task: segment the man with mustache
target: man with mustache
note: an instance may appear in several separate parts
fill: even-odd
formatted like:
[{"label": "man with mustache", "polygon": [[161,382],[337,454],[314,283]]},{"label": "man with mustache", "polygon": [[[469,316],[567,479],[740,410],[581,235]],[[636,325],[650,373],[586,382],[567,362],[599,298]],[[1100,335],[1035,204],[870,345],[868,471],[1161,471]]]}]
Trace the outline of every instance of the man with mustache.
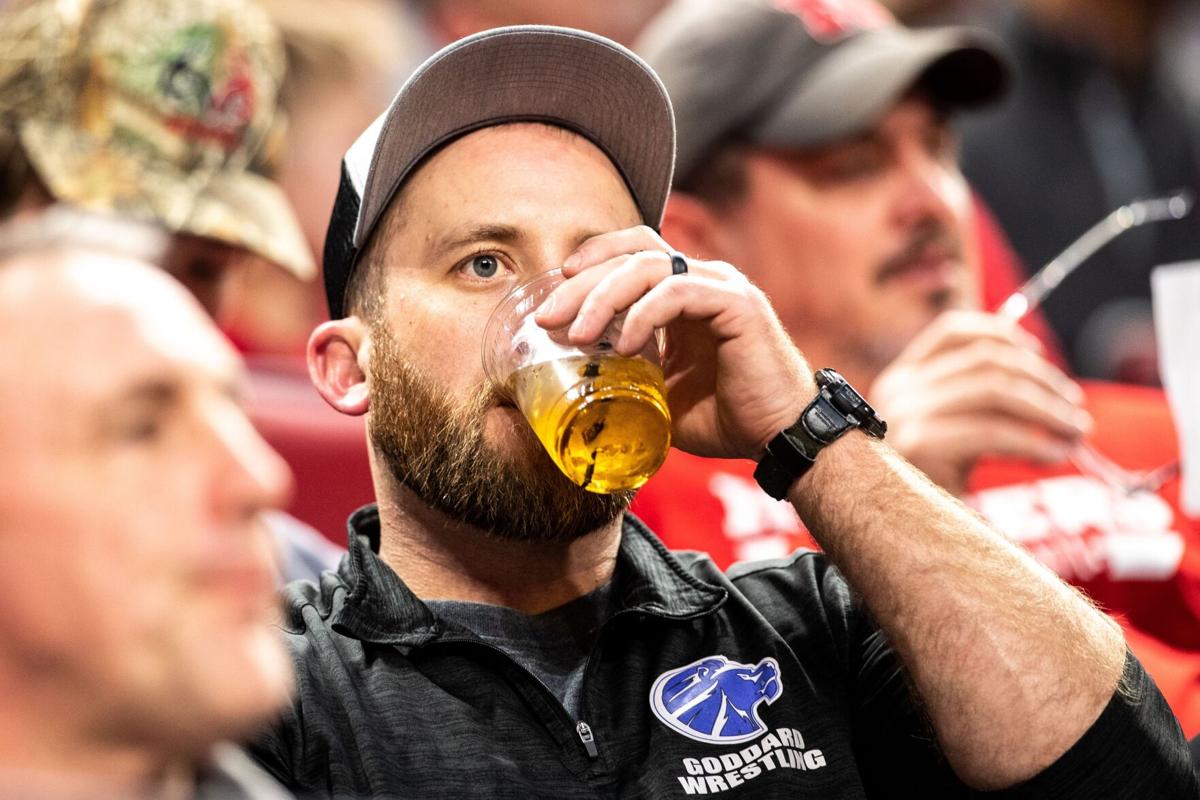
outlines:
[{"label": "man with mustache", "polygon": [[[1150,469],[1179,460],[1170,414],[1161,392],[1108,385],[1078,386],[1051,363],[1032,336],[999,315],[981,312],[980,277],[995,277],[981,258],[981,223],[958,165],[957,143],[947,115],[997,100],[1008,72],[984,40],[956,28],[912,31],[899,26],[874,2],[700,0],[672,5],[649,29],[638,47],[663,78],[676,110],[680,140],[674,186],[663,224],[664,237],[688,254],[734,262],[770,297],[790,335],[814,365],[835,364],[889,422],[888,442],[938,484],[983,512],[990,522],[1122,620],[1133,649],[1159,684],[1190,736],[1200,732],[1200,581],[1192,564],[1197,525],[1178,508],[1179,481],[1169,481],[1160,492],[1129,492],[1067,462],[1081,435],[1128,468]],[[639,495],[632,509],[672,547],[704,550],[723,566],[739,560],[782,556],[811,543],[798,516],[760,491],[748,463],[701,459],[676,451]]]},{"label": "man with mustache", "polygon": [[[1086,797],[1111,791],[1147,796],[1194,789],[1182,734],[1110,621],[877,440],[883,429],[848,386],[823,373],[823,393],[760,290],[729,264],[683,258],[656,233],[670,182],[675,137],[669,102],[654,72],[616,43],[568,28],[518,27],[490,31],[453,43],[426,62],[347,154],[324,257],[331,316],[309,339],[310,374],[326,401],[345,414],[366,414],[377,502],[352,514],[350,552],[336,573],[289,587],[286,632],[298,670],[298,695],[277,728],[254,748],[259,760],[301,796],[670,797],[737,789],[750,796],[857,797],[873,792],[965,795],[970,787]],[[627,311],[616,353],[637,354],[661,328],[674,443],[690,453],[759,460],[762,483],[802,512],[830,556],[809,552],[727,576],[696,554],[674,555],[623,510],[629,497],[590,495],[560,475],[517,410],[484,377],[480,356],[484,324],[505,293],[527,279],[561,266],[567,279],[538,307],[537,323],[582,344],[596,341],[616,311]]]},{"label": "man with mustache", "polygon": [[[789,332],[813,363],[832,363],[885,409],[898,449],[944,488],[961,496],[973,466],[983,455],[1006,455],[1057,462],[1088,427],[1077,385],[1035,351],[1038,346],[1013,323],[978,311],[980,257],[976,210],[957,163],[957,144],[948,113],[993,102],[1003,93],[1008,70],[983,40],[954,29],[913,32],[896,25],[887,11],[872,0],[850,2],[738,0],[733,3],[677,3],[646,31],[639,48],[662,75],[678,112],[680,144],[673,191],[664,222],[664,234],[684,250],[736,262],[771,298]],[[924,386],[918,408],[904,402],[914,383]],[[834,104],[841,94],[860,101]],[[902,387],[888,376],[905,373]],[[755,70],[770,63],[769,75]]]}]

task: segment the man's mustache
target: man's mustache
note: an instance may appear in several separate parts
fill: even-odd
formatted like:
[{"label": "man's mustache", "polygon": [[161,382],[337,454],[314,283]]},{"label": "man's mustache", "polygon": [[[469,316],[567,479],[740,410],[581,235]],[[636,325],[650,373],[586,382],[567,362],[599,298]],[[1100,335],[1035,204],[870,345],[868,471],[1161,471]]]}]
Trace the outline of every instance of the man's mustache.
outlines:
[{"label": "man's mustache", "polygon": [[897,253],[885,260],[876,272],[876,283],[882,283],[912,268],[915,264],[925,258],[931,248],[940,250],[950,257],[960,261],[964,258],[961,240],[946,226],[940,222],[930,221],[916,228],[905,244]]}]

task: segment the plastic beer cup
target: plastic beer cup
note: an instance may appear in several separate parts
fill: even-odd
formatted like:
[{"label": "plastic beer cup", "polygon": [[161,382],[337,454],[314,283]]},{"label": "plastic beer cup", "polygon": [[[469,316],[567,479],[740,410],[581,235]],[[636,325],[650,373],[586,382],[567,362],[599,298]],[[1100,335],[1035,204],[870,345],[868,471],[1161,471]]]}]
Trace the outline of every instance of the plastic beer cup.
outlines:
[{"label": "plastic beer cup", "polygon": [[581,348],[568,342],[566,328],[547,332],[534,321],[534,311],[563,279],[560,269],[541,274],[510,292],[498,305],[484,329],[483,366],[490,379],[509,393],[556,465],[569,479],[590,492],[605,493],[638,488],[662,465],[670,446],[670,420],[659,354],[659,340],[656,336],[642,353],[629,358],[612,351],[625,315],[617,315],[596,343]]}]

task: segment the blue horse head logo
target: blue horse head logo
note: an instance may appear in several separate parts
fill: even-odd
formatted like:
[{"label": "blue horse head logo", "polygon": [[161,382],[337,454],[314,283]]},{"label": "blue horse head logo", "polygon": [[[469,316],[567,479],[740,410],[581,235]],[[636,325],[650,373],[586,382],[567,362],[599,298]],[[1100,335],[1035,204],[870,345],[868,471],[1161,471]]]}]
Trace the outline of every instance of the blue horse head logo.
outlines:
[{"label": "blue horse head logo", "polygon": [[782,686],[778,664],[773,658],[765,658],[756,664],[744,664],[732,661],[723,656],[714,655],[660,675],[651,688],[650,702],[655,715],[670,728],[694,740],[712,743],[735,743],[752,739],[767,729],[758,715],[758,705],[764,701],[769,705],[782,695]]}]

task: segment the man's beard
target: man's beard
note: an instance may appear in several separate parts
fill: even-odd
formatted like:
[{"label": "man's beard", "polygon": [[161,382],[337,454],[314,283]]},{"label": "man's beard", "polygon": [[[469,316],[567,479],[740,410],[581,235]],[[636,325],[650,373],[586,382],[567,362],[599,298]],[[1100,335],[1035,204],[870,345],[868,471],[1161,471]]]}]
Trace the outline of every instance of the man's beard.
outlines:
[{"label": "man's beard", "polygon": [[403,361],[397,344],[384,325],[372,325],[371,374],[371,409],[368,425],[370,441],[396,481],[434,509],[499,538],[515,541],[569,542],[611,523],[629,507],[634,491],[595,495],[578,487],[561,473],[524,422],[519,451],[508,458],[485,441],[486,414],[503,397],[490,382],[478,387],[467,404],[459,406],[424,375]]}]

